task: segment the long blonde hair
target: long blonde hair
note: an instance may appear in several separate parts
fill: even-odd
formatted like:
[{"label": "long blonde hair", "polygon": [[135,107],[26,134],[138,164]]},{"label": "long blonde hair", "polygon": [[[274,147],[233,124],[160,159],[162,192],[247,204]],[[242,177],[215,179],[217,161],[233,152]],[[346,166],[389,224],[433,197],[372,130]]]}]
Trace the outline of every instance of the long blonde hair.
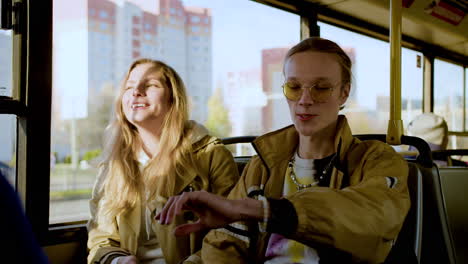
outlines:
[{"label": "long blonde hair", "polygon": [[[106,205],[100,208],[106,208],[104,214],[113,217],[134,207],[139,199],[143,199],[142,193],[146,195],[145,199],[159,195],[168,196],[175,187],[176,175],[183,175],[185,170],[192,167],[192,161],[190,135],[190,129],[187,125],[188,117],[188,101],[185,87],[183,81],[174,69],[160,61],[148,59],[141,59],[134,62],[130,67],[122,83],[119,95],[115,103],[116,116],[107,129],[109,139],[105,146],[103,166],[108,166],[108,172],[103,184]],[[137,159],[141,146],[140,139],[136,127],[127,120],[122,109],[122,99],[125,86],[131,72],[136,66],[149,63],[161,73],[160,80],[169,93],[170,108],[163,121],[158,155],[154,156],[141,173]]]}]

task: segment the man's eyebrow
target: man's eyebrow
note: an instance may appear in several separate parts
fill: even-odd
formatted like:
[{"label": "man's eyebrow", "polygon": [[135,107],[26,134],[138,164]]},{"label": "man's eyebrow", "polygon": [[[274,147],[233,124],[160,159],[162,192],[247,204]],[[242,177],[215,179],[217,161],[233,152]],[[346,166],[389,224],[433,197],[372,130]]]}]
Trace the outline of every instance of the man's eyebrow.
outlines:
[{"label": "man's eyebrow", "polygon": [[319,77],[313,80],[317,82],[318,81],[326,81],[331,82],[331,79],[327,77]]}]

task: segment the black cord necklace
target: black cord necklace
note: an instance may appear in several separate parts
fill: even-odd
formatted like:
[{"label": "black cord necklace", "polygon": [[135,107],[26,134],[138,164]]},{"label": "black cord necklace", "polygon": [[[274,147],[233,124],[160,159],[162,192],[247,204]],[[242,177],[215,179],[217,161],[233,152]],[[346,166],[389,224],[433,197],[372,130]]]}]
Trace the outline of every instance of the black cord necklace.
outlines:
[{"label": "black cord necklace", "polygon": [[314,175],[314,180],[312,183],[308,184],[302,184],[298,182],[294,167],[295,167],[295,155],[292,157],[288,164],[288,166],[290,170],[290,177],[294,184],[295,184],[298,191],[315,186],[317,186],[324,177],[329,171],[333,162],[337,155],[337,153],[334,153],[330,160],[330,162],[326,165],[322,171],[322,173],[318,178],[320,179],[316,181],[316,177]]}]

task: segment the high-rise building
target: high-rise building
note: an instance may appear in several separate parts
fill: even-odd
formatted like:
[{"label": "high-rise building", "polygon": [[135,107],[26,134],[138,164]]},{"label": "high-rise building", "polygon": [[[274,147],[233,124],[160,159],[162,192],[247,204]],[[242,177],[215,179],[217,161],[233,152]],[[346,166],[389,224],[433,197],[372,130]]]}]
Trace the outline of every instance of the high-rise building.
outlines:
[{"label": "high-rise building", "polygon": [[206,106],[212,90],[211,80],[212,78],[212,44],[211,40],[212,30],[212,16],[210,10],[205,8],[191,7],[187,7],[185,15],[186,21],[185,27],[186,37],[186,79],[185,79],[189,93],[191,96],[193,105],[192,110],[192,116],[196,119],[203,122],[207,119],[207,110]]},{"label": "high-rise building", "polygon": [[[200,8],[184,7],[181,0],[156,0],[153,10],[143,9],[132,0],[85,0],[63,1],[54,1],[53,103],[52,107],[53,117],[52,124],[54,132],[52,146],[60,158],[70,154],[71,145],[77,144],[77,131],[70,128],[69,123],[101,118],[113,103],[111,97],[115,96],[130,64],[138,58],[149,58],[163,61],[174,68],[181,76],[186,86],[192,105],[191,118],[203,123],[207,119],[208,99],[212,93],[211,82],[212,77],[211,14],[210,9]],[[87,151],[86,147],[81,147],[80,151]],[[99,126],[93,134],[99,133]],[[0,44],[0,48],[7,47]]]},{"label": "high-rise building", "polygon": [[288,106],[283,94],[282,88],[281,86],[284,80],[282,70],[284,57],[289,49],[285,47],[283,48],[262,49],[262,88],[267,97],[267,104],[262,110],[262,120],[264,133],[283,127],[291,123]]},{"label": "high-rise building", "polygon": [[93,102],[92,98],[96,97],[106,83],[114,85],[115,77],[119,77],[114,70],[114,66],[117,61],[117,54],[120,55],[117,51],[116,43],[117,39],[116,33],[117,29],[117,13],[118,9],[114,3],[106,0],[88,0],[88,56],[88,94],[90,98],[87,103],[89,104]]},{"label": "high-rise building", "polygon": [[260,75],[261,76],[259,69],[253,69],[237,72],[228,72],[227,77],[223,86],[224,90],[224,102],[229,111],[229,119],[231,122],[233,129],[232,136],[251,135],[259,135],[263,133],[261,119],[262,121],[261,109],[266,105],[266,98],[262,91]]},{"label": "high-rise building", "polygon": [[184,7],[180,0],[159,0],[159,13],[142,10],[138,5],[127,1],[121,1],[117,4],[108,0],[87,0],[88,6],[88,37],[89,97],[88,104],[93,103],[92,98],[99,94],[105,85],[119,86],[130,64],[136,59],[145,57],[160,60],[172,66],[179,74],[184,81],[192,103],[192,118],[203,123],[207,117],[207,102],[212,92],[211,83],[212,72],[211,13],[209,9],[196,7]]}]

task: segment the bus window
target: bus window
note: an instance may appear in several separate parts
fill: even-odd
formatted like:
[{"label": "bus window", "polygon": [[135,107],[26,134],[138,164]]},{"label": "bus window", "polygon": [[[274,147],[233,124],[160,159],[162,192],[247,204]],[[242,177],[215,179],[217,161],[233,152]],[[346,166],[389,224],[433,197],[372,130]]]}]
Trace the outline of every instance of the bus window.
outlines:
[{"label": "bus window", "polygon": [[[465,70],[465,110],[464,108],[465,114],[465,131],[468,131],[468,67],[466,67]],[[468,148],[468,141],[467,143],[465,148]]]},{"label": "bus window", "polygon": [[12,97],[12,41],[11,30],[0,30],[0,96]]},{"label": "bus window", "polygon": [[402,114],[401,114],[405,129],[407,127],[409,122],[422,113],[423,84],[423,72],[422,63],[423,53],[406,48],[402,48],[401,65],[401,74],[402,106],[401,105]]},{"label": "bus window", "polygon": [[[53,92],[51,146],[52,156],[50,187],[50,223],[57,223],[84,220],[88,217],[88,201],[97,172],[97,166],[103,145],[103,132],[112,117],[114,99],[126,70],[134,59],[146,57],[163,61],[175,68],[185,82],[191,104],[191,118],[206,126],[214,136],[222,137],[249,135],[258,135],[291,124],[286,102],[282,93],[282,62],[288,48],[299,41],[300,17],[296,15],[247,0],[237,1],[204,1],[192,0],[172,1],[180,4],[168,7],[161,1],[135,1],[80,0],[71,2],[54,0],[53,29]],[[250,155],[254,153],[252,147],[231,147],[234,155]]]},{"label": "bus window", "polygon": [[[349,120],[350,125],[354,134],[382,133],[386,133],[388,124],[389,110],[389,78],[390,74],[389,69],[389,43],[369,37],[327,24],[320,22],[321,36],[334,41],[344,48],[352,60],[353,64],[353,83],[350,96],[343,111]],[[423,75],[422,67],[418,67],[417,61],[417,57],[423,54],[403,47],[402,52],[402,119],[406,122],[422,112]]]},{"label": "bus window", "polygon": [[0,138],[0,170],[3,175],[7,177],[8,182],[14,186],[16,186],[16,116],[12,115],[2,114],[0,116],[0,129],[1,133]]},{"label": "bus window", "polygon": [[[458,132],[462,132],[463,128],[463,82],[463,67],[458,65],[437,59],[435,59],[434,66],[434,113],[443,117],[444,117],[448,125],[449,131]],[[454,148],[454,140],[449,144],[448,148]]]}]

